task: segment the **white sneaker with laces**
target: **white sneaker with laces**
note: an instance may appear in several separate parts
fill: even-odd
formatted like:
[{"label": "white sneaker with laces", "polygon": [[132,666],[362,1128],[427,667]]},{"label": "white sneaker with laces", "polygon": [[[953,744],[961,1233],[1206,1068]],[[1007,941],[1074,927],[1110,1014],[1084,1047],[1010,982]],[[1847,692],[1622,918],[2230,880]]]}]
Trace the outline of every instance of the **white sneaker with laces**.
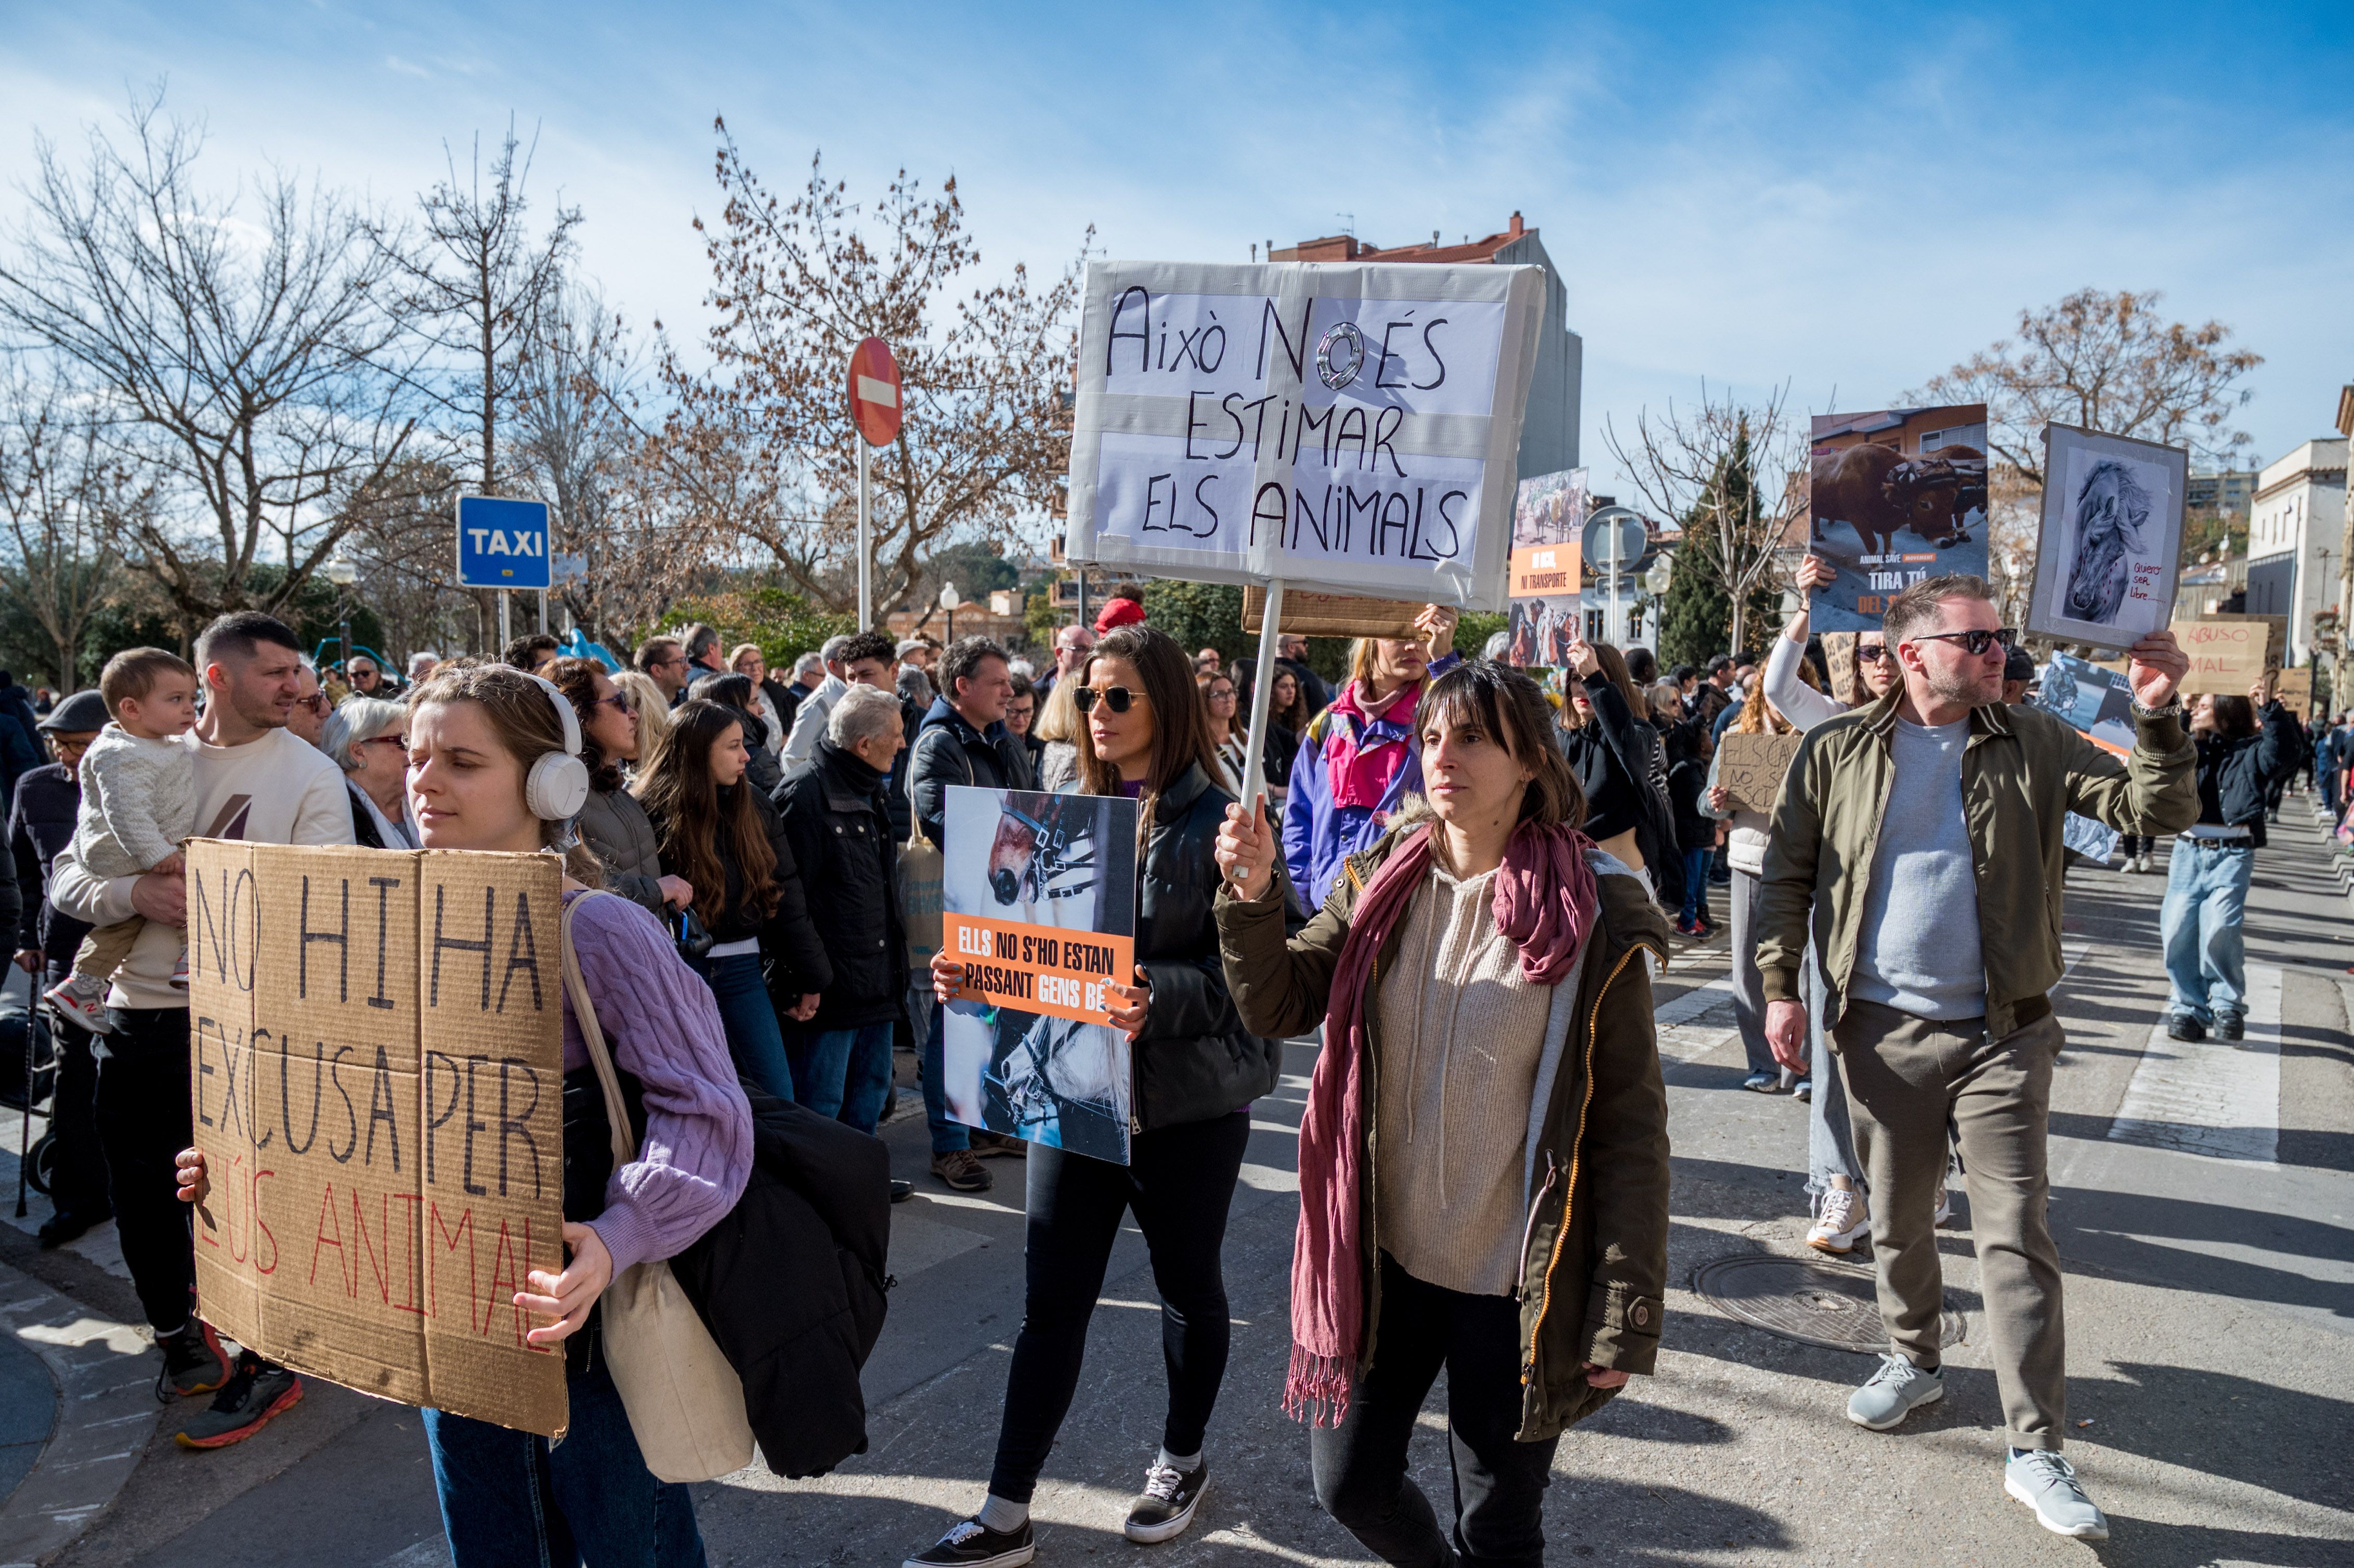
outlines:
[{"label": "white sneaker with laces", "polygon": [[1833,1188],[1824,1192],[1819,1213],[1805,1237],[1808,1245],[1827,1254],[1843,1255],[1851,1251],[1856,1241],[1869,1231],[1869,1215],[1861,1193],[1855,1191]]},{"label": "white sneaker with laces", "polygon": [[2043,1450],[2030,1450],[2007,1458],[2005,1468],[2006,1493],[2033,1508],[2040,1525],[2052,1532],[2074,1539],[2106,1540],[2109,1534],[2106,1518],[2078,1484],[2073,1467],[2060,1453]]},{"label": "white sneaker with laces", "polygon": [[1933,1215],[1933,1226],[1943,1226],[1952,1215],[1950,1189],[1941,1186],[1936,1204]]}]

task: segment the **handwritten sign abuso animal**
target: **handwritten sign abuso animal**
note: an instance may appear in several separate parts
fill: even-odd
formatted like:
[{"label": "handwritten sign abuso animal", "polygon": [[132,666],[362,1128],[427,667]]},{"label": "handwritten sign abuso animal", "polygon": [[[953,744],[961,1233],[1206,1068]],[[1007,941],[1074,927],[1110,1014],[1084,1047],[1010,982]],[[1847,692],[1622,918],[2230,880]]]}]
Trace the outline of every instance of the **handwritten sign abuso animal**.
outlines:
[{"label": "handwritten sign abuso animal", "polygon": [[1716,779],[1736,806],[1756,811],[1772,812],[1785,776],[1803,737],[1797,734],[1746,734],[1728,731],[1720,740]]},{"label": "handwritten sign abuso animal", "polygon": [[198,1310],[215,1327],[287,1365],[367,1393],[553,1436],[568,1422],[563,1356],[524,1341],[538,1321],[512,1304],[529,1270],[562,1268],[561,870],[550,856],[280,847],[198,839],[188,845],[192,1105],[196,1145],[207,1155],[211,1189],[196,1219]]},{"label": "handwritten sign abuso animal", "polygon": [[1500,610],[1517,453],[1543,302],[1541,270],[1528,266],[1377,264],[1223,265],[1117,262],[1090,264],[1086,281],[1070,474],[1068,556],[1189,580],[1255,583]]},{"label": "handwritten sign abuso animal", "polygon": [[2270,628],[2261,620],[2176,621],[2171,628],[2191,663],[2179,688],[2185,696],[2210,692],[2243,695],[2267,673]]}]

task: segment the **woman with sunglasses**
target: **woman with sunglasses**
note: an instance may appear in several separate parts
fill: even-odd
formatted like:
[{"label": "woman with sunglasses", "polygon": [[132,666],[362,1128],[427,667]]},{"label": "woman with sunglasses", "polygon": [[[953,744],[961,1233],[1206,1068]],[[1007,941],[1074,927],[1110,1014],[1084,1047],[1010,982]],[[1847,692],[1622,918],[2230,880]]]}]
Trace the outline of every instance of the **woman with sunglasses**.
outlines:
[{"label": "woman with sunglasses", "polygon": [[[1015,1340],[991,1478],[984,1505],[906,1568],[1027,1564],[1034,1556],[1028,1504],[1077,1384],[1088,1324],[1124,1215],[1132,1214],[1146,1241],[1161,1301],[1168,1403],[1160,1447],[1123,1530],[1140,1543],[1172,1540],[1191,1524],[1208,1481],[1204,1439],[1228,1357],[1229,1319],[1220,1258],[1227,1214],[1251,1129],[1247,1107],[1278,1084],[1280,1044],[1246,1031],[1227,991],[1211,913],[1219,881],[1212,847],[1233,796],[1221,787],[1190,659],[1164,632],[1134,623],[1108,632],[1067,683],[1083,722],[1078,747],[1078,792],[1138,798],[1140,831],[1135,985],[1116,985],[1112,1020],[1133,1045],[1133,1131],[1127,1167],[1034,1143],[1027,1160],[1026,1293],[1023,1325]],[[943,954],[932,960],[936,993],[952,998],[960,966]]]},{"label": "woman with sunglasses", "polygon": [[[1809,1246],[1831,1255],[1846,1255],[1871,1229],[1862,1164],[1854,1148],[1851,1118],[1837,1057],[1827,1047],[1821,1019],[1825,991],[1811,957],[1807,964],[1808,1036],[1807,1087],[1808,1103],[1808,1193],[1813,1219],[1805,1239]],[[1760,686],[1771,705],[1800,734],[1864,701],[1878,703],[1901,685],[1894,652],[1876,627],[1857,633],[1856,660],[1857,704],[1816,689],[1804,667],[1809,624],[1805,595],[1835,580],[1836,569],[1819,556],[1808,556],[1795,573],[1802,599],[1774,646]],[[1743,933],[1754,927],[1757,876],[1762,874],[1765,835],[1756,840],[1756,865],[1744,894],[1737,888],[1735,945],[1747,960],[1745,976],[1755,976],[1755,941]],[[1752,1072],[1743,1086],[1771,1093],[1780,1079],[1777,1072],[1761,1086],[1759,1058],[1750,1044],[1743,977],[1736,977],[1736,1004]],[[1763,980],[1758,978],[1755,1006],[1762,1037]],[[1935,1212],[1941,1224],[1950,1211],[1949,1201],[1942,1191]]]},{"label": "woman with sunglasses", "polygon": [[1235,679],[1222,672],[1197,675],[1196,681],[1214,751],[1225,771],[1225,782],[1231,791],[1240,792],[1246,759],[1246,740],[1242,724],[1237,717],[1237,693]]},{"label": "woman with sunglasses", "polygon": [[576,709],[583,741],[582,758],[590,773],[590,793],[575,827],[579,838],[602,865],[606,888],[633,901],[661,919],[694,906],[695,887],[685,878],[663,872],[654,827],[642,804],[628,789],[621,764],[640,760],[642,733],[631,697],[591,658],[564,658],[553,662],[546,675]]},{"label": "woman with sunglasses", "polygon": [[345,699],[326,720],[318,745],[343,770],[351,801],[355,843],[376,849],[411,850],[421,847],[416,820],[407,795],[407,711],[401,704],[357,694]]}]

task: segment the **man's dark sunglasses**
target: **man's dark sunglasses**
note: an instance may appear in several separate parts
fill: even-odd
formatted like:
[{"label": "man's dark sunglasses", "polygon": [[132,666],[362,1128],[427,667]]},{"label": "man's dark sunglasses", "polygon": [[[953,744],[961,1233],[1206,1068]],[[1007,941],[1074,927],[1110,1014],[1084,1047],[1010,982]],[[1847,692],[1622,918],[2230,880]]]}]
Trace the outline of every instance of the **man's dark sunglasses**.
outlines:
[{"label": "man's dark sunglasses", "polygon": [[2016,629],[2005,627],[1992,630],[1981,629],[1946,633],[1922,634],[1909,641],[1954,641],[1959,642],[1967,653],[1972,656],[1983,656],[1991,645],[1999,645],[2007,651],[2014,645],[2017,635]]},{"label": "man's dark sunglasses", "polygon": [[1090,713],[1099,696],[1109,711],[1116,715],[1127,713],[1135,703],[1145,701],[1144,694],[1134,692],[1125,686],[1114,685],[1100,690],[1083,685],[1074,689],[1073,696],[1076,708],[1082,715]]}]

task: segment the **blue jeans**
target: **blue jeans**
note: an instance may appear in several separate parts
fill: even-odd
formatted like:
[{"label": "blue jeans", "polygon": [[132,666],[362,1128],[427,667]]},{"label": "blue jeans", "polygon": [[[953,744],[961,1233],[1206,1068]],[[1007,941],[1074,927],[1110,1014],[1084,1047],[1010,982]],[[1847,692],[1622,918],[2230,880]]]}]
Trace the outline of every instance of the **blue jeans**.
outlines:
[{"label": "blue jeans", "polygon": [[2253,867],[2253,848],[2245,843],[2217,847],[2182,840],[2173,848],[2161,917],[2161,935],[2174,1015],[2189,1015],[2203,1025],[2213,1023],[2217,1015],[2244,1016],[2246,992],[2243,918]]},{"label": "blue jeans", "polygon": [[920,1065],[922,1086],[934,1155],[970,1149],[970,1128],[949,1118],[946,1109],[943,1025],[946,1009],[936,1004],[931,1010]]},{"label": "blue jeans", "polygon": [[811,1109],[872,1134],[892,1091],[892,1022],[886,1021],[850,1028],[802,1033],[787,1049],[792,1064],[797,1100]]},{"label": "blue jeans", "polygon": [[1706,911],[1707,875],[1715,852],[1712,846],[1682,850],[1681,856],[1683,864],[1685,891],[1681,913],[1682,923],[1691,925]]},{"label": "blue jeans", "polygon": [[795,1097],[792,1075],[775,1008],[763,980],[760,958],[756,954],[738,954],[723,958],[689,960],[691,966],[706,982],[718,1006],[732,1060],[738,1073],[778,1097],[790,1102]]},{"label": "blue jeans", "polygon": [[584,1559],[603,1568],[700,1568],[706,1561],[687,1486],[657,1481],[646,1466],[598,1344],[590,1345],[588,1369],[567,1378],[571,1425],[565,1438],[554,1446],[537,1436],[429,1408],[422,1413],[445,1531],[455,1568],[568,1568]]}]

